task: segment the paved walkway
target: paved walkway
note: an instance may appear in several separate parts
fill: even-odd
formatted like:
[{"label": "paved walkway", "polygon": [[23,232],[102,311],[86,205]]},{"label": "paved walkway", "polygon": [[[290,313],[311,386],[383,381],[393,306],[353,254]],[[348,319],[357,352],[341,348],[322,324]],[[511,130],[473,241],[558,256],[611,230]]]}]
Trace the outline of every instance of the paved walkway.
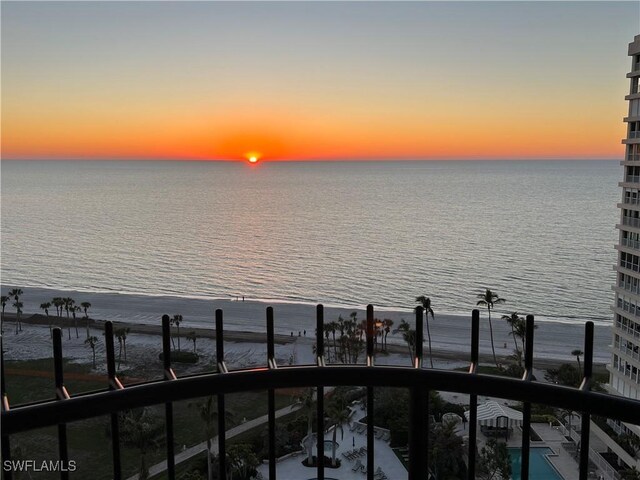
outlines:
[{"label": "paved walkway", "polygon": [[[268,422],[268,415],[264,415],[243,423],[226,431],[226,438],[227,440],[260,425]],[[174,458],[177,465],[201,453],[206,451],[207,446],[205,441],[179,452],[175,454]],[[165,460],[154,465],[149,468],[149,478],[162,473],[167,469],[167,461]],[[301,405],[290,405],[275,412],[276,419],[300,409]],[[212,453],[217,455],[218,451],[218,435],[212,439]],[[127,480],[138,480],[138,473],[128,478]]]}]

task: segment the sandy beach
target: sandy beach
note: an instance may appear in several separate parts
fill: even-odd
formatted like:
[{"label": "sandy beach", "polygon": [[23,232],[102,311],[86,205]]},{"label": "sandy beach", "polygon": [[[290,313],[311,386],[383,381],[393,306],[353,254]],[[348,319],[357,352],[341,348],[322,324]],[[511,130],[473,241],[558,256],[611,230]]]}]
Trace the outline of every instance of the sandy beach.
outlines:
[{"label": "sandy beach", "polygon": [[[77,303],[87,301],[92,304],[89,313],[91,318],[99,319],[93,326],[95,330],[102,331],[105,320],[126,324],[134,334],[153,338],[159,335],[162,314],[180,314],[185,318],[180,328],[183,335],[194,330],[200,339],[214,338],[214,311],[219,308],[224,311],[225,341],[260,345],[266,341],[266,306],[273,305],[277,342],[281,345],[312,345],[315,326],[315,305],[287,303],[268,303],[251,300],[208,299],[179,297],[130,295],[111,293],[88,293],[23,287],[24,319],[26,323],[46,325],[48,321],[38,306],[56,296],[73,297]],[[577,348],[583,349],[584,324],[540,321],[535,332],[534,358],[539,364],[556,363],[576,360],[569,352]],[[434,356],[447,360],[468,361],[470,348],[470,317],[437,314],[434,321],[429,320]],[[504,357],[512,353],[513,343],[508,324],[499,318],[510,311],[499,309],[491,315],[497,356]],[[610,362],[611,326],[595,324],[594,361],[597,365]],[[486,310],[481,310],[480,352],[483,359],[489,361],[491,348]],[[340,315],[347,317],[352,311],[357,311],[359,319],[365,319],[365,306],[360,309],[325,307],[325,322],[335,320]],[[408,309],[404,311],[376,311],[376,317],[392,319],[397,326],[402,318],[412,323],[415,315]],[[406,357],[406,347],[400,334],[389,334],[388,341],[391,352]],[[8,357],[12,356],[12,345],[23,342],[8,327],[4,342]],[[14,315],[9,303],[6,309],[7,321]],[[37,354],[39,340],[30,349],[32,355]],[[84,337],[84,323],[79,320],[81,330],[80,339]],[[41,348],[50,353],[50,347],[43,343]],[[53,307],[49,314],[56,313]]]}]

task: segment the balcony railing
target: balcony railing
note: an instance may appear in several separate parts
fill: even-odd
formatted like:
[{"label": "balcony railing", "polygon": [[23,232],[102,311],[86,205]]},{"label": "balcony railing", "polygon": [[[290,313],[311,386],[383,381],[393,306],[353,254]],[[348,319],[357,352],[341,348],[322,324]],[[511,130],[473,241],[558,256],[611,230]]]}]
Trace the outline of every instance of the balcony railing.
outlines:
[{"label": "balcony railing", "polygon": [[[625,178],[625,182],[636,183],[640,182],[640,175],[626,175]],[[632,168],[636,168],[638,167],[634,167]]]},{"label": "balcony railing", "polygon": [[630,217],[623,216],[622,220],[624,225],[626,225],[637,228],[640,228],[640,218]]},{"label": "balcony railing", "polygon": [[634,294],[640,294],[640,284],[637,283],[635,284],[631,282],[619,281],[618,283],[618,287],[624,289],[624,290]]},{"label": "balcony railing", "polygon": [[[318,304],[316,335],[316,365],[279,367],[275,360],[273,308],[269,307],[266,312],[267,347],[266,367],[229,371],[225,363],[223,317],[222,310],[215,311],[217,372],[176,378],[171,365],[171,337],[169,316],[162,317],[164,379],[125,387],[116,376],[113,327],[110,321],[105,324],[108,386],[105,390],[76,396],[69,394],[64,384],[61,330],[55,328],[53,336],[56,399],[22,406],[11,406],[5,387],[4,365],[2,361],[2,456],[5,461],[11,459],[10,438],[17,433],[57,425],[60,461],[68,462],[66,423],[110,414],[113,479],[122,479],[118,411],[154,405],[165,405],[167,474],[169,479],[175,479],[173,402],[216,394],[218,403],[219,478],[226,478],[225,395],[250,390],[268,390],[268,440],[269,480],[276,480],[274,388],[317,387],[317,431],[324,432],[324,386],[359,385],[366,387],[367,423],[367,480],[374,480],[374,387],[404,387],[410,390],[409,451],[408,480],[427,479],[428,451],[428,401],[430,391],[447,391],[470,395],[470,406],[467,479],[475,479],[477,442],[477,396],[483,395],[523,401],[521,479],[528,480],[530,457],[531,404],[538,403],[581,412],[579,479],[586,480],[588,476],[590,415],[599,415],[637,424],[640,414],[640,401],[591,391],[594,328],[592,322],[585,323],[583,378],[579,389],[534,381],[533,375],[534,317],[527,315],[524,357],[524,376],[519,379],[477,373],[479,354],[479,311],[472,311],[470,365],[467,373],[423,368],[423,344],[417,341],[412,367],[376,366],[374,355],[374,311],[372,305],[367,306],[366,331],[366,365],[327,365],[324,359],[324,308]],[[322,480],[325,474],[323,442],[318,442],[316,477]],[[423,339],[423,311],[416,308],[416,338]],[[64,480],[70,475],[63,470],[59,476]],[[11,480],[12,472],[5,472],[5,479]]]},{"label": "balcony railing", "polygon": [[613,368],[624,375],[629,378],[636,383],[640,385],[640,377],[638,371],[633,372],[633,366],[627,362],[623,362],[621,359],[613,363]]},{"label": "balcony railing", "polygon": [[636,162],[640,161],[640,154],[628,154],[627,157],[627,161],[630,162]]},{"label": "balcony railing", "polygon": [[618,340],[614,342],[614,348],[620,352],[636,360],[640,360],[640,355],[637,349],[637,345],[635,348],[633,347],[626,346]]},{"label": "balcony railing", "polygon": [[635,329],[632,327],[628,325],[623,324],[620,320],[616,320],[616,327],[622,331],[635,338],[636,338],[640,339],[640,330]]},{"label": "balcony railing", "polygon": [[636,197],[625,197],[623,200],[624,205],[625,204],[629,204],[634,205],[640,204],[640,198]]},{"label": "balcony railing", "polygon": [[635,130],[637,131],[630,131],[629,134],[629,138],[633,139],[638,138],[640,138],[640,130]]},{"label": "balcony railing", "polygon": [[640,249],[640,241],[629,238],[622,238],[621,241],[621,245],[629,247],[635,249]]}]

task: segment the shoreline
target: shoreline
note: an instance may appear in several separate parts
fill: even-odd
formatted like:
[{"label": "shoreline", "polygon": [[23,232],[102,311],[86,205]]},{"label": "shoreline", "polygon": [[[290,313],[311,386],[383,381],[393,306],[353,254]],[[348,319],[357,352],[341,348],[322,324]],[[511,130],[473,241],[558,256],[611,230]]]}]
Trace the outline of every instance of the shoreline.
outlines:
[{"label": "shoreline", "polygon": [[[223,309],[225,332],[225,339],[232,341],[249,341],[266,342],[266,308],[269,304],[252,300],[239,301],[229,300],[206,300],[181,297],[149,297],[133,295],[108,294],[90,295],[72,291],[62,292],[55,290],[25,287],[21,300],[24,304],[25,324],[27,318],[33,316],[35,320],[47,324],[46,317],[39,308],[39,304],[55,296],[71,296],[78,302],[89,301],[92,305],[88,312],[90,317],[125,325],[142,333],[159,333],[162,314],[182,314],[184,319],[180,330],[185,332],[194,331],[204,338],[215,338],[215,326],[214,313],[216,309]],[[584,323],[561,323],[549,321],[538,321],[534,342],[534,355],[537,361],[576,361],[570,352],[575,349],[584,349]],[[460,316],[440,314],[436,311],[435,320],[429,320],[434,355],[468,359],[470,348],[470,316]],[[276,343],[286,343],[301,337],[309,339],[313,338],[316,321],[316,308],[312,304],[273,304],[276,339]],[[504,358],[512,354],[513,340],[509,325],[499,317],[509,310],[501,310],[493,313],[492,318],[496,356]],[[612,341],[611,325],[594,324],[594,363],[603,364],[612,362],[609,345]],[[486,311],[480,310],[480,356],[492,355]],[[334,320],[340,315],[347,319],[354,310],[358,315],[358,322],[366,317],[364,307],[360,309],[325,307],[324,312],[325,323]],[[375,310],[375,317],[393,319],[393,329],[397,328],[402,318],[412,324],[415,318],[412,312]],[[389,333],[388,342],[390,348],[407,349],[400,334]],[[5,314],[7,319],[15,317],[9,302]],[[78,317],[78,325],[85,325]],[[66,318],[61,316],[59,321],[65,322]],[[49,311],[55,313],[54,306]]]},{"label": "shoreline", "polygon": [[[325,302],[314,302],[305,300],[298,300],[275,298],[251,298],[240,295],[218,296],[160,293],[129,292],[110,290],[88,290],[60,289],[55,287],[37,286],[16,286],[25,291],[37,292],[43,299],[55,296],[67,296],[71,294],[83,298],[116,297],[122,299],[124,303],[129,303],[128,298],[132,298],[131,303],[140,303],[140,299],[148,299],[149,303],[155,303],[155,299],[162,300],[166,304],[188,302],[229,303],[251,303],[274,307],[287,306],[306,307],[315,309],[319,303],[326,309],[338,310],[347,312],[356,311],[365,311],[366,304],[353,305]],[[581,319],[573,317],[554,317],[536,316],[536,323],[554,323],[572,325],[582,322],[593,321],[596,326],[610,326],[609,320],[600,320],[592,318]],[[410,307],[373,305],[377,313],[403,314],[413,319],[413,305]],[[455,317],[466,318],[470,316],[471,308],[468,312],[456,311],[438,312],[444,317]],[[14,285],[0,284],[0,290],[14,289]],[[510,313],[509,308],[505,312]]]},{"label": "shoreline", "polygon": [[[224,329],[224,342],[267,345],[267,332],[244,331]],[[48,326],[50,320],[54,328],[75,328],[74,320],[71,318],[52,316],[48,318],[40,313],[23,317],[21,321],[24,325],[33,326]],[[130,329],[130,333],[159,337],[163,336],[161,325],[140,324],[123,322],[113,322],[114,329],[126,327]],[[470,352],[448,350],[440,347],[435,341],[436,345],[432,350],[434,360],[470,363]],[[274,344],[280,346],[294,344],[299,341],[310,344],[314,343],[314,335],[309,335],[300,337],[280,334],[274,334]],[[543,369],[556,368],[565,362],[570,364],[571,360],[550,357],[542,358],[533,356],[536,369]],[[206,339],[215,340],[217,336],[214,328],[184,328],[180,336],[186,343],[186,333],[195,332],[199,339]],[[398,355],[403,356],[407,354],[407,345],[396,343],[388,343],[386,351],[381,355]],[[489,352],[480,352],[479,357],[481,364],[493,365],[493,355]],[[105,320],[90,319],[90,328],[95,330],[104,331]],[[15,314],[5,313],[4,323],[11,325],[11,329],[4,328],[10,333],[15,327]],[[509,355],[499,353],[497,348],[496,357],[500,363],[506,364],[510,362]],[[594,370],[605,371],[606,362],[597,362],[594,356]],[[84,331],[87,323],[78,317],[78,331]],[[428,348],[425,340],[424,351],[424,361],[428,362]],[[158,340],[158,349],[161,350],[161,340]],[[11,340],[11,335],[7,335],[7,340]]]}]

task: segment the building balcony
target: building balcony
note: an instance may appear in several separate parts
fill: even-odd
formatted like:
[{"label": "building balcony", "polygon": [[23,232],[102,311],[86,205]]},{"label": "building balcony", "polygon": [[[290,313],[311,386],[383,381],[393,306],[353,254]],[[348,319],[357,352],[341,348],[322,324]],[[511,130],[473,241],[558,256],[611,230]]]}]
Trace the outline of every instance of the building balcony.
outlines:
[{"label": "building balcony", "polygon": [[640,295],[640,285],[634,285],[630,282],[619,281],[617,285],[612,286],[612,289],[621,293],[629,293],[635,295]]},{"label": "building balcony", "polygon": [[626,156],[624,160],[620,161],[620,165],[625,166],[632,166],[638,164],[640,161],[640,154],[631,154]]},{"label": "building balcony", "polygon": [[629,226],[635,228],[640,228],[640,218],[630,217],[622,217],[622,224],[626,226]]},{"label": "building balcony", "polygon": [[627,247],[638,250],[640,249],[640,241],[631,239],[629,238],[622,238],[620,242],[621,245]]},{"label": "building balcony", "polygon": [[[317,308],[315,361],[313,365],[279,366],[276,361],[273,309],[267,309],[266,322],[267,349],[264,366],[230,371],[225,364],[223,316],[221,309],[216,311],[216,371],[178,378],[172,368],[171,332],[169,315],[162,318],[163,380],[124,386],[117,376],[113,326],[110,321],[105,323],[106,369],[104,390],[74,395],[65,387],[61,329],[53,329],[54,386],[57,399],[22,405],[11,405],[11,393],[2,381],[2,454],[4,462],[11,460],[11,441],[19,433],[47,427],[57,427],[60,461],[68,465],[67,423],[104,416],[110,417],[109,439],[105,441],[105,450],[110,450],[112,475],[117,480],[122,478],[120,422],[118,413],[124,410],[152,406],[164,406],[165,416],[166,476],[171,480],[176,478],[176,448],[174,436],[173,403],[213,395],[217,400],[218,446],[218,478],[227,478],[230,467],[227,461],[226,419],[225,396],[233,393],[260,390],[268,391],[268,479],[277,479],[275,447],[276,423],[274,389],[315,387],[318,400],[313,408],[319,433],[325,431],[324,388],[329,386],[356,385],[366,387],[366,453],[364,458],[367,480],[376,480],[375,447],[374,388],[391,386],[408,389],[410,397],[408,455],[408,480],[419,480],[427,477],[429,430],[429,391],[445,391],[469,395],[466,479],[476,479],[478,396],[483,395],[523,402],[522,423],[521,479],[529,479],[531,416],[531,403],[540,404],[581,412],[579,478],[586,480],[589,472],[590,419],[593,414],[636,424],[640,418],[640,401],[590,390],[593,367],[593,322],[585,323],[583,378],[579,389],[535,381],[532,375],[534,360],[534,317],[527,315],[523,378],[512,378],[478,373],[479,351],[479,311],[474,309],[471,316],[469,369],[465,372],[433,369],[423,367],[423,342],[416,342],[411,367],[377,366],[374,348],[375,324],[373,306],[367,306],[365,362],[357,365],[327,364],[325,360],[325,330],[323,309],[320,304]],[[324,464],[325,445],[317,442],[318,464],[307,477],[331,477]],[[418,307],[414,325],[416,338],[423,338],[423,311]],[[13,472],[5,471],[4,478],[10,480]]]},{"label": "building balcony", "polygon": [[634,198],[630,197],[624,199],[623,202],[619,203],[616,204],[617,208],[621,208],[620,209],[624,208],[636,210],[640,210],[640,198]]},{"label": "building balcony", "polygon": [[630,359],[635,360],[640,360],[640,354],[637,349],[638,347],[633,348],[623,347],[620,342],[614,342],[614,348],[616,349],[616,353],[621,353],[627,356],[629,360]]},{"label": "building balcony", "polygon": [[640,175],[625,175],[624,180],[627,183],[640,183]]}]

